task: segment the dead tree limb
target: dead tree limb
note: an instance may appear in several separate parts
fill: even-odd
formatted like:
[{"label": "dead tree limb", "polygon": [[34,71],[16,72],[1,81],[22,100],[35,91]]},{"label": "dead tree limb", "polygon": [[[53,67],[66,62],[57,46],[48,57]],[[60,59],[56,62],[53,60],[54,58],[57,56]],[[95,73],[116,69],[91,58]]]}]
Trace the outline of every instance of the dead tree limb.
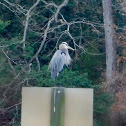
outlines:
[{"label": "dead tree limb", "polygon": [[112,79],[114,77],[116,70],[116,49],[115,34],[113,21],[112,10],[112,0],[102,0],[103,4],[103,13],[104,23],[105,35],[106,51],[106,79],[107,81]]},{"label": "dead tree limb", "polygon": [[27,11],[26,18],[24,31],[23,36],[23,41],[22,39],[23,44],[23,48],[24,50],[25,46],[26,42],[25,44],[27,32],[28,28],[29,20],[32,14],[33,9],[39,4],[40,0],[37,0],[35,4]]}]

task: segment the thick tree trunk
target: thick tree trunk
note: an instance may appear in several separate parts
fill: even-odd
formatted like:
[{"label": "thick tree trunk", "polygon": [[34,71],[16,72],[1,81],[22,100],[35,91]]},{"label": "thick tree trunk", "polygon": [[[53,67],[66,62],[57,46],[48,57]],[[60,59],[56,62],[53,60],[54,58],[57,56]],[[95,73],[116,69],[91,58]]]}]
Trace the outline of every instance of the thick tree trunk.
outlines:
[{"label": "thick tree trunk", "polygon": [[116,70],[116,53],[115,38],[115,34],[113,21],[112,10],[112,0],[102,0],[103,6],[103,11],[104,25],[105,33],[106,53],[106,80],[110,80],[114,77]]}]

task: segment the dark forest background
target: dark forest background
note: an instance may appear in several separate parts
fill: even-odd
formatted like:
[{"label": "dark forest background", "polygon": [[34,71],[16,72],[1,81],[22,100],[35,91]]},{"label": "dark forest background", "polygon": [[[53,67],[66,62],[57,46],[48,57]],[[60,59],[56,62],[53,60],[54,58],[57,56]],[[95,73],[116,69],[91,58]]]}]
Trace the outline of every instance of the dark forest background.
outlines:
[{"label": "dark forest background", "polygon": [[[113,125],[113,120],[117,121],[117,125],[121,126],[126,125],[126,88],[126,74],[125,70],[126,58],[126,2],[122,0],[112,0],[113,18],[114,24],[113,24],[116,36],[117,66],[115,77],[112,82],[106,83],[105,79],[106,63],[105,41],[105,37],[103,17],[103,9],[101,0],[37,0],[0,0],[0,126],[20,126],[21,110],[21,90],[23,86],[51,87],[60,85],[60,82],[64,87],[77,88],[94,88],[94,126],[109,126]],[[55,81],[52,79],[48,70],[48,65],[51,58],[58,48],[59,44],[64,41],[76,50],[69,52],[72,58],[72,64],[62,72],[59,78]]]}]

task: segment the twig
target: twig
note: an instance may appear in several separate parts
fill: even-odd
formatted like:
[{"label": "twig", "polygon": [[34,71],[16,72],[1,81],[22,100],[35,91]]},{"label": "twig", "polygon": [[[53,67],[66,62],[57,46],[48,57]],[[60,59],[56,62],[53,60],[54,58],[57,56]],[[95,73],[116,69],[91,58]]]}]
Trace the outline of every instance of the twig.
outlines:
[{"label": "twig", "polygon": [[38,66],[38,71],[40,71],[40,63],[38,57],[36,57],[36,59]]}]

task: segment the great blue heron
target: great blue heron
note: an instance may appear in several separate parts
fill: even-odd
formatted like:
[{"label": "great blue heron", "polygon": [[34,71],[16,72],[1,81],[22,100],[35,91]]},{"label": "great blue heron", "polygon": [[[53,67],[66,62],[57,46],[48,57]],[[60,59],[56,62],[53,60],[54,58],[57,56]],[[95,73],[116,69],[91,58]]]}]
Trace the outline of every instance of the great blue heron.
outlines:
[{"label": "great blue heron", "polygon": [[62,42],[59,46],[59,50],[56,51],[51,60],[49,65],[49,69],[51,72],[51,76],[54,80],[59,74],[59,71],[60,73],[63,68],[65,64],[67,66],[70,64],[71,60],[71,58],[69,54],[68,49],[75,50],[73,48],[69,46],[66,42]]}]

